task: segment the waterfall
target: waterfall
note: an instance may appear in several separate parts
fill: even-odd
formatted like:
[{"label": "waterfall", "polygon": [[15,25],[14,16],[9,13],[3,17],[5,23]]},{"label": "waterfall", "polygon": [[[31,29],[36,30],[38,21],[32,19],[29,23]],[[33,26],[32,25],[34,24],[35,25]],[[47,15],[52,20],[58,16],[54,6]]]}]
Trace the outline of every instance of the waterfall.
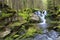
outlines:
[{"label": "waterfall", "polygon": [[42,13],[39,11],[35,12],[36,15],[41,19],[41,23],[39,23],[40,26],[45,29],[47,26],[46,20],[45,17],[47,15],[47,11],[45,10],[44,9]]}]

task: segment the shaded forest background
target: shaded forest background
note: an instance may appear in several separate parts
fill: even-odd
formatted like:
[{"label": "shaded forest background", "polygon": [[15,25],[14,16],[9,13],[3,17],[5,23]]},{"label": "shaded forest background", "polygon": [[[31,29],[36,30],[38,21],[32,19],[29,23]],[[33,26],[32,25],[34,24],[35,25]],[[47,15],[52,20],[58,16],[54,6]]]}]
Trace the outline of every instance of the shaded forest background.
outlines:
[{"label": "shaded forest background", "polygon": [[[49,1],[51,1],[52,5],[57,6],[59,6],[60,3],[59,0],[0,0],[1,1],[5,3],[11,7],[12,8],[16,10],[27,8],[37,8],[43,10],[43,9],[47,9]],[[50,4],[50,6],[51,6],[51,5]]]}]

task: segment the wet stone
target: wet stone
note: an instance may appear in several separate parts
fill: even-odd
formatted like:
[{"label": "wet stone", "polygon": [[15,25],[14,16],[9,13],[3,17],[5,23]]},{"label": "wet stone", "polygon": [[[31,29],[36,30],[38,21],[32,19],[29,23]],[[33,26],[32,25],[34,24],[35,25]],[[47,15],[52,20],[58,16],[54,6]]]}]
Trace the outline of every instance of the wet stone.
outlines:
[{"label": "wet stone", "polygon": [[36,40],[57,40],[58,35],[59,35],[56,31],[52,30],[51,31],[43,34],[39,34],[33,39]]},{"label": "wet stone", "polygon": [[59,40],[60,40],[60,36],[56,39]]},{"label": "wet stone", "polygon": [[58,36],[59,35],[58,32],[57,32],[53,30],[51,30],[48,34],[48,36],[54,40],[56,40],[56,39]]},{"label": "wet stone", "polygon": [[38,35],[33,39],[36,40],[53,40],[53,39],[48,37],[46,34],[41,34],[43,35],[40,34]]},{"label": "wet stone", "polygon": [[58,33],[55,31],[53,30],[49,33],[53,35],[52,36],[58,37]]}]

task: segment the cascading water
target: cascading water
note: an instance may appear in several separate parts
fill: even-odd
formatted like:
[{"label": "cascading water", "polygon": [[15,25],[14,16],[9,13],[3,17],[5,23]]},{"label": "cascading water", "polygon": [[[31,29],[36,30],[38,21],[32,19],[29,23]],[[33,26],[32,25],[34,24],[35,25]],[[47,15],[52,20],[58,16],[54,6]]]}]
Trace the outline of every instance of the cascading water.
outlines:
[{"label": "cascading water", "polygon": [[[47,14],[48,13],[44,10],[42,13],[39,11],[35,12],[36,15],[41,19],[41,23],[39,23],[39,27],[40,26],[45,29],[46,27],[47,29],[47,25],[45,17]],[[43,14],[43,12],[44,12],[44,13]]]},{"label": "cascading water", "polygon": [[44,11],[44,14],[39,11],[35,12],[36,15],[38,15],[42,22],[42,23],[39,24],[45,24],[46,22],[46,21],[45,17],[47,13],[48,12]]},{"label": "cascading water", "polygon": [[41,23],[39,23],[40,28],[44,29],[43,30],[43,34],[39,34],[33,39],[36,40],[56,40],[57,36],[58,38],[58,33],[57,32],[53,30],[49,31],[46,29],[48,27],[48,23],[47,25],[45,17],[47,15],[47,11],[45,10],[41,13],[40,11],[36,11],[35,14],[41,19]]}]

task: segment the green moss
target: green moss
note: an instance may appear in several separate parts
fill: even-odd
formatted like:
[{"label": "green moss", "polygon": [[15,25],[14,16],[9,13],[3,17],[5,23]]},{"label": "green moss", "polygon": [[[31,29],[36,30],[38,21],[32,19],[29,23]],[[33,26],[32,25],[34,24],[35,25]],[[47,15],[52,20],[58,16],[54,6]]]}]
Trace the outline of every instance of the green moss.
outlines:
[{"label": "green moss", "polygon": [[30,27],[27,31],[26,36],[33,36],[33,35],[36,31],[36,29],[32,27]]},{"label": "green moss", "polygon": [[19,37],[19,35],[17,34],[12,37],[15,38]]},{"label": "green moss", "polygon": [[21,38],[22,39],[29,37],[34,36],[34,35],[36,31],[37,30],[33,27],[30,27],[26,32],[26,33],[22,35],[18,38],[17,39]]},{"label": "green moss", "polygon": [[15,23],[10,23],[8,26],[12,28],[16,28],[14,27],[19,26],[21,25],[20,22],[13,22]]},{"label": "green moss", "polygon": [[5,38],[5,40],[12,40],[14,39],[10,37],[6,37],[8,38]]},{"label": "green moss", "polygon": [[7,13],[9,14],[3,13],[2,14],[0,17],[0,19],[8,17],[12,15],[12,12],[11,14]]},{"label": "green moss", "polygon": [[27,19],[28,15],[25,11],[24,13],[19,13],[19,16],[24,17],[22,18]]}]

